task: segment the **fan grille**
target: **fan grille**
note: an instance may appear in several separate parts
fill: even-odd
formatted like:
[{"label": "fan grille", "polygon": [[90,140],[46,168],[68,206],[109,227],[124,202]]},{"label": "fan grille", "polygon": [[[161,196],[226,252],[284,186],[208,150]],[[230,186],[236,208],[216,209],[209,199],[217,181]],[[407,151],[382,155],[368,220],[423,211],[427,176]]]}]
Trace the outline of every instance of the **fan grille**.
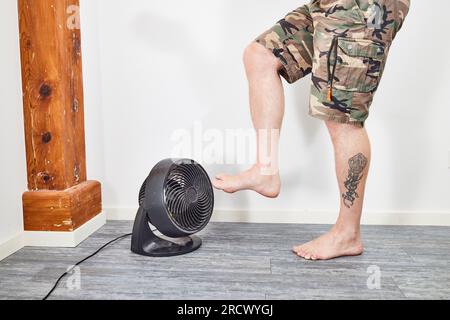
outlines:
[{"label": "fan grille", "polygon": [[145,197],[146,186],[147,184],[148,176],[143,183],[140,189],[139,194],[138,200],[139,206],[143,206]]},{"label": "fan grille", "polygon": [[213,190],[209,178],[203,168],[198,163],[192,162],[177,164],[169,172],[164,185],[164,193],[167,210],[173,222],[180,228],[189,232],[197,232],[205,227],[211,216],[213,209]]}]

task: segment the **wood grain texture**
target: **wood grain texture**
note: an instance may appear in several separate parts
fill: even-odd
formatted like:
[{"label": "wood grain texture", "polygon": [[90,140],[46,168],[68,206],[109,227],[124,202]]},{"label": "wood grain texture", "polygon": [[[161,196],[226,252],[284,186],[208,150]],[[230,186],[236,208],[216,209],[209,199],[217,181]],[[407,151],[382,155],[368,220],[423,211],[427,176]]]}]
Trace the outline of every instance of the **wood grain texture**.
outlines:
[{"label": "wood grain texture", "polygon": [[[450,275],[447,268],[450,262],[450,228],[416,227],[364,226],[363,233],[366,250],[363,255],[356,257],[347,257],[330,261],[306,261],[294,256],[290,250],[292,245],[307,241],[315,235],[326,231],[331,226],[282,224],[211,223],[201,234],[203,245],[198,251],[184,256],[165,258],[150,258],[133,254],[130,250],[130,237],[120,240],[80,266],[81,286],[78,290],[70,290],[64,278],[51,299],[226,299],[434,299],[450,299]],[[111,221],[75,248],[25,248],[0,262],[0,299],[38,299],[43,297],[52,286],[55,280],[70,266],[94,252],[105,243],[116,237],[131,232],[133,221]],[[381,288],[372,290],[367,287],[368,267],[377,265],[381,272]]]},{"label": "wood grain texture", "polygon": [[101,211],[101,196],[100,183],[93,181],[87,181],[85,151],[84,114],[81,45],[79,19],[79,0],[18,0],[23,93],[23,103],[28,181],[28,191],[23,196],[24,223],[26,231],[73,231],[92,218]]},{"label": "wood grain texture", "polygon": [[78,11],[74,9],[79,6],[78,0],[18,0],[22,73],[24,118],[29,190],[64,190],[86,180],[83,93],[80,29],[71,21],[77,19]]},{"label": "wood grain texture", "polygon": [[46,190],[26,192],[23,195],[24,227],[26,231],[74,231],[101,212],[101,186],[99,182],[95,181],[86,181],[69,189],[61,191],[50,191]]}]

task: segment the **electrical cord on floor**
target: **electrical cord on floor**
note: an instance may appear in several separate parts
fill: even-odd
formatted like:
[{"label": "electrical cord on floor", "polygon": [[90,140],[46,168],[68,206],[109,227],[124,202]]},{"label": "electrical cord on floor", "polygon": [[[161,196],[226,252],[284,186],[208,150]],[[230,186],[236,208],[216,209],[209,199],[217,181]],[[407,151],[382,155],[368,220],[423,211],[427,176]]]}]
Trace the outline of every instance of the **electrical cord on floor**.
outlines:
[{"label": "electrical cord on floor", "polygon": [[102,250],[111,244],[117,241],[130,236],[133,234],[129,233],[116,238],[110,241],[104,245],[92,254],[82,260],[78,262],[60,276],[52,288],[42,300],[47,300],[48,298],[53,292],[57,287],[60,281],[70,272],[77,266],[89,259],[97,254]]}]

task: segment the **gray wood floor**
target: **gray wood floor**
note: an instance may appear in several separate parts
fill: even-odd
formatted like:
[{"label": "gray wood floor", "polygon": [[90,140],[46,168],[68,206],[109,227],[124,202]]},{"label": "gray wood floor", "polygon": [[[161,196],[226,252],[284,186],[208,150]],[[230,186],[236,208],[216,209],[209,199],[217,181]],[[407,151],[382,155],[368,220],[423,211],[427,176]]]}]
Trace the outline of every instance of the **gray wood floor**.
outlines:
[{"label": "gray wood floor", "polygon": [[[170,258],[148,258],[132,254],[129,249],[130,239],[126,238],[108,248],[81,266],[81,288],[69,290],[65,278],[53,295],[52,299],[450,299],[450,228],[432,227],[365,226],[363,230],[366,251],[361,257],[351,257],[322,262],[310,262],[299,259],[290,252],[292,245],[307,241],[327,230],[329,226],[308,225],[248,224],[212,223],[202,233],[204,244],[200,250],[185,256]],[[70,265],[82,259],[110,240],[131,230],[132,222],[117,222],[110,222],[76,248],[25,248],[0,262],[0,299],[39,299],[43,297],[58,277]],[[369,290],[367,284],[368,276],[367,270],[370,266],[377,266],[381,273],[381,288]]]}]

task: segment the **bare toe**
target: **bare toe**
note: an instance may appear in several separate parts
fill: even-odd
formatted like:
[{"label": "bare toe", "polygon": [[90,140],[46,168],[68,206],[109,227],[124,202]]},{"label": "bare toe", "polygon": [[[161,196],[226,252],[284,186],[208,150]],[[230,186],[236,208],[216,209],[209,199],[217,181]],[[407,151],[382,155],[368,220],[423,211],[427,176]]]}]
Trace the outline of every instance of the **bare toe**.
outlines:
[{"label": "bare toe", "polygon": [[217,189],[222,190],[223,190],[224,186],[224,182],[222,180],[216,179],[212,181],[213,186]]},{"label": "bare toe", "polygon": [[225,174],[219,174],[214,177],[218,180],[223,180],[227,177],[226,176]]},{"label": "bare toe", "polygon": [[305,258],[305,257],[307,253],[303,248],[300,250],[299,256],[303,258]]},{"label": "bare toe", "polygon": [[297,246],[296,245],[293,249],[294,253],[298,254],[296,255],[301,255],[303,252],[303,246],[301,245]]}]

